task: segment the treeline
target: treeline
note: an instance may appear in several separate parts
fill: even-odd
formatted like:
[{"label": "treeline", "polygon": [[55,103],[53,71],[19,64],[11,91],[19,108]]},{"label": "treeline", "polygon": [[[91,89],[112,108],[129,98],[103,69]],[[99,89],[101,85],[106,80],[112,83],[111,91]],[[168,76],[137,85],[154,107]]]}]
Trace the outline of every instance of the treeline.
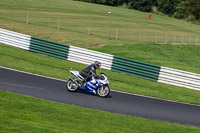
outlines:
[{"label": "treeline", "polygon": [[186,18],[200,20],[200,0],[77,0],[79,1],[83,1],[92,3],[108,5],[113,6],[123,6],[132,9],[134,9],[145,12],[160,12],[179,19]]}]

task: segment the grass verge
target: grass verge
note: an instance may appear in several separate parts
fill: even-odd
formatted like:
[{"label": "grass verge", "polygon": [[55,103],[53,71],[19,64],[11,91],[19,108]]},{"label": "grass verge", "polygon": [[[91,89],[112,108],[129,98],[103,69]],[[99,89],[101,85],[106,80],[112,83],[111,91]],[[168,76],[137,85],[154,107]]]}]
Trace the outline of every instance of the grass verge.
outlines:
[{"label": "grass verge", "polygon": [[73,133],[82,132],[92,133],[97,132],[109,132],[144,133],[164,133],[168,132],[185,133],[200,133],[200,128],[190,126],[186,126],[164,122],[128,116],[101,111],[90,109],[83,108],[71,105],[64,104],[31,97],[12,93],[4,91],[0,91],[0,132],[16,133],[31,132],[46,132],[51,133],[58,132],[62,133],[67,132]]}]

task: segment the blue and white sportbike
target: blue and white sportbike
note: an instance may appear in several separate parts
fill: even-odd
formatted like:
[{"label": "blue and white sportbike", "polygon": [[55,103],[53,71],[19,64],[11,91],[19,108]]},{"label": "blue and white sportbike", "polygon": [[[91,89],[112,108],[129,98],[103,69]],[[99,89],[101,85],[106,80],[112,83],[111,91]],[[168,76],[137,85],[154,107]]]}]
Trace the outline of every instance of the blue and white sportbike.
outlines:
[{"label": "blue and white sportbike", "polygon": [[76,71],[71,69],[70,72],[72,74],[74,78],[70,77],[69,78],[68,82],[66,83],[66,87],[68,90],[68,91],[72,92],[76,92],[78,89],[83,90],[89,93],[91,93],[97,95],[101,97],[107,97],[109,95],[110,91],[109,84],[109,80],[105,74],[103,73],[101,73],[101,79],[95,79],[95,76],[93,72],[92,76],[92,80],[87,82],[86,82],[82,87],[80,83],[81,83],[84,78],[80,75],[79,71]]}]

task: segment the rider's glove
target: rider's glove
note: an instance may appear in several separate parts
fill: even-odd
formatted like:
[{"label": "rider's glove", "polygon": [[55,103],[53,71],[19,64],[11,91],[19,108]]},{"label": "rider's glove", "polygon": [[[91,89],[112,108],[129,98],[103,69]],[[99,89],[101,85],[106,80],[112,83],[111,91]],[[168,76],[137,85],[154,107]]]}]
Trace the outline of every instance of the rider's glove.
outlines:
[{"label": "rider's glove", "polygon": [[95,78],[97,79],[101,79],[101,76],[96,75]]},{"label": "rider's glove", "polygon": [[103,76],[99,76],[99,79],[103,80],[105,78]]}]

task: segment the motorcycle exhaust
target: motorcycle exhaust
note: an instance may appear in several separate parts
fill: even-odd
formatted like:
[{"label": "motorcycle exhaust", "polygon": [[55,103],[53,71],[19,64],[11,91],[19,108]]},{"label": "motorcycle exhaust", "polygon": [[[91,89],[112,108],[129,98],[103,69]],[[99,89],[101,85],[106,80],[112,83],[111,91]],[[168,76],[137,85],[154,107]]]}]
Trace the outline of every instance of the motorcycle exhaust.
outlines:
[{"label": "motorcycle exhaust", "polygon": [[70,81],[71,80],[78,85],[79,85],[73,78],[69,77]]}]

